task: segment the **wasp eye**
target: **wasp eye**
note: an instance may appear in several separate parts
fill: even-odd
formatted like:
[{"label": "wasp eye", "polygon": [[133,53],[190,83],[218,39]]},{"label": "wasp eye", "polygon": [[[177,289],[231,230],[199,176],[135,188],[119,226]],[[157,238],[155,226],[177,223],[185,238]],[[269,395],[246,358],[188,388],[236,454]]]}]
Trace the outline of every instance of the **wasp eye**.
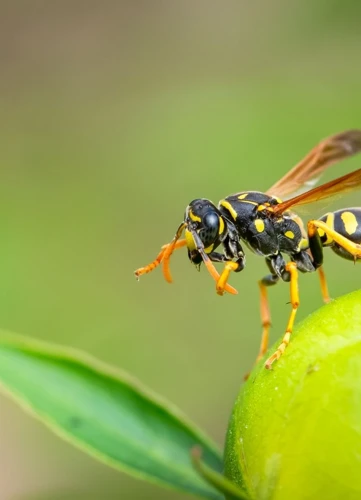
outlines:
[{"label": "wasp eye", "polygon": [[214,212],[209,212],[207,213],[206,213],[203,219],[203,223],[206,228],[211,229],[217,229],[218,231],[219,223],[219,216]]},{"label": "wasp eye", "polygon": [[219,231],[219,218],[217,214],[213,211],[207,212],[204,216],[202,220],[202,228],[199,234],[203,243],[207,247],[214,243],[217,238]]}]

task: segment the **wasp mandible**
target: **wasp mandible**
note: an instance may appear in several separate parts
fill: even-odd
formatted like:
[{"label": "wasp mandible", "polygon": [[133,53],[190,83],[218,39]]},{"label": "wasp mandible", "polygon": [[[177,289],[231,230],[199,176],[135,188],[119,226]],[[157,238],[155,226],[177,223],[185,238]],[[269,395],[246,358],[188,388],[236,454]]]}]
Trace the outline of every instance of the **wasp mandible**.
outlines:
[{"label": "wasp mandible", "polygon": [[[275,361],[279,359],[289,343],[299,303],[298,272],[306,273],[318,270],[324,302],[330,301],[323,266],[323,247],[329,247],[339,256],[355,262],[361,258],[361,208],[348,208],[327,213],[318,219],[309,220],[306,230],[300,217],[290,209],[334,196],[361,187],[361,168],[355,171],[314,188],[322,172],[334,163],[351,156],[361,151],[361,130],[349,130],[324,139],[310,151],[308,155],[295,166],[280,180],[264,193],[256,191],[244,191],[225,197],[216,207],[210,200],[201,198],[192,201],[186,209],[183,222],[179,226],[173,240],[162,247],[161,251],[153,262],[135,271],[136,278],[149,272],[162,263],[165,281],[172,282],[169,266],[170,258],[175,249],[187,246],[189,260],[198,267],[203,263],[216,282],[216,291],[220,296],[227,292],[234,294],[238,293],[228,282],[230,272],[241,272],[245,266],[245,256],[241,243],[245,243],[250,250],[264,258],[270,273],[259,281],[260,295],[260,307],[263,332],[257,361],[267,352],[271,319],[266,288],[274,285],[280,280],[290,283],[291,312],[281,344],[265,363],[265,367],[269,369]],[[224,263],[223,271],[219,274],[212,262]],[[215,251],[220,246],[224,247],[222,253]],[[184,230],[185,238],[180,239]],[[289,259],[286,263],[285,254]]]}]

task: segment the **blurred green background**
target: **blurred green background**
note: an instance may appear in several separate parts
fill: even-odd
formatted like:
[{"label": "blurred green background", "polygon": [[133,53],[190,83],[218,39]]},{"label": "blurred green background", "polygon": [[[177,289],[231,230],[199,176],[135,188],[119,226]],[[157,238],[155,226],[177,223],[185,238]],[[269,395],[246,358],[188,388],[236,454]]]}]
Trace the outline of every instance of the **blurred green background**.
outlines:
[{"label": "blurred green background", "polygon": [[[154,259],[161,245],[171,239],[190,200],[204,196],[216,202],[230,193],[247,189],[266,190],[320,140],[330,134],[361,125],[361,3],[357,1],[314,0],[234,1],[128,1],[114,2],[2,2],[0,45],[1,166],[0,173],[0,327],[87,351],[101,359],[125,369],[176,404],[223,446],[228,417],[243,377],[255,361],[260,339],[257,280],[267,273],[263,260],[248,253],[247,269],[231,278],[240,295],[218,297],[207,272],[196,273],[182,250],[172,257],[173,286],[166,284],[160,269],[136,282],[132,271]],[[0,426],[0,500],[97,499],[103,498],[180,499],[185,496],[137,481],[103,466],[54,436],[40,424],[26,416],[12,403],[1,397]],[[332,296],[359,288],[360,276],[350,264],[327,251],[325,267]],[[288,286],[281,284],[270,291],[273,320],[272,339],[280,337],[290,312]],[[316,274],[301,277],[301,304],[298,321],[322,305]],[[361,204],[359,193],[325,207],[310,207],[304,218],[318,216],[330,208]],[[325,180],[361,166],[360,156],[332,168]]]}]

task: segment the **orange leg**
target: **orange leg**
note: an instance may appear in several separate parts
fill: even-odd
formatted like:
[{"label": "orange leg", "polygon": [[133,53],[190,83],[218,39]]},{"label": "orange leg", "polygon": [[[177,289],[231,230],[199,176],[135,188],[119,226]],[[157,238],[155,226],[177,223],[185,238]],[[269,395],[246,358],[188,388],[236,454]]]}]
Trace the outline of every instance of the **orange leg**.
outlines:
[{"label": "orange leg", "polygon": [[331,301],[329,294],[327,283],[323,267],[322,266],[318,268],[318,272],[320,281],[321,291],[324,303],[327,303]]},{"label": "orange leg", "polygon": [[[262,325],[262,333],[260,349],[256,359],[256,364],[262,359],[268,348],[269,336],[269,332],[271,324],[271,318],[268,300],[267,286],[261,281],[258,282],[260,290],[260,310]],[[247,380],[249,376],[248,372],[244,377],[245,380]]]},{"label": "orange leg", "polygon": [[143,267],[137,269],[134,273],[137,279],[144,274],[146,274],[154,270],[162,261],[165,250],[163,247],[161,251],[154,260],[149,264]]},{"label": "orange leg", "polygon": [[170,258],[174,250],[186,246],[187,242],[186,239],[182,239],[175,242],[176,243],[171,243],[165,246],[162,262],[163,264],[163,274],[165,279],[168,283],[172,283],[172,276],[171,276],[169,264],[170,264]]},{"label": "orange leg", "polygon": [[[176,240],[177,235],[170,243],[163,245],[161,251],[157,256],[155,260],[146,266],[140,268],[135,271],[135,275],[137,279],[144,274],[146,274],[152,271],[162,263],[163,263],[163,275],[168,283],[172,283],[172,278],[169,267],[170,258],[174,250],[181,248],[187,245],[186,239]],[[208,271],[216,282],[220,280],[220,276],[207,254],[203,251],[202,257],[205,265]],[[234,295],[238,293],[236,289],[227,283],[224,286],[224,291]]]},{"label": "orange leg", "polygon": [[[186,246],[187,242],[186,239],[181,239],[176,242],[174,249],[178,249],[183,247]],[[161,250],[166,250],[170,243],[166,244],[164,244],[161,248],[163,249]]]},{"label": "orange leg", "polygon": [[229,276],[231,272],[236,270],[239,266],[236,262],[230,261],[226,262],[225,266],[221,274],[218,278],[216,286],[216,290],[218,295],[223,295],[228,286],[227,283]]},{"label": "orange leg", "polygon": [[[210,257],[206,252],[204,248],[203,244],[198,234],[192,229],[191,232],[195,247],[200,254],[205,265],[208,271],[217,284],[222,279],[222,275],[220,276],[213,264]],[[226,291],[234,295],[238,293],[236,289],[226,283],[227,279],[226,277],[224,281],[223,293],[220,293],[222,296],[225,290]],[[218,289],[217,292],[218,294]]]},{"label": "orange leg", "polygon": [[238,294],[238,291],[233,287],[227,283],[225,281],[224,285],[224,288],[222,293],[218,293],[217,287],[218,283],[221,279],[223,273],[220,275],[207,255],[207,254],[202,255],[202,256],[204,263],[208,271],[217,284],[216,287],[217,293],[222,296],[225,291],[231,294],[236,295]]},{"label": "orange leg", "polygon": [[[155,260],[146,266],[140,268],[135,271],[135,276],[138,278],[144,274],[146,274],[152,271],[163,261],[165,252],[167,248],[172,244],[170,243],[163,245],[161,251],[157,256]],[[185,239],[181,239],[183,240],[178,240],[175,244],[173,250],[180,248],[186,245],[187,243]]]},{"label": "orange leg", "polygon": [[162,255],[163,269],[163,274],[165,279],[168,283],[172,283],[172,279],[169,267],[169,261],[172,254],[176,248],[177,241],[178,241],[186,225],[184,221],[178,228],[176,233],[172,241],[168,244],[164,250],[163,257]]},{"label": "orange leg", "polygon": [[[169,244],[163,245],[161,252],[157,256],[155,260],[146,266],[138,269],[135,272],[136,277],[138,278],[142,275],[152,271],[161,263],[163,263],[163,274],[166,281],[170,283],[172,282],[172,277],[170,271],[169,264],[170,258],[175,249],[180,248],[188,244],[186,239],[180,240],[179,239],[186,226],[184,221],[178,228],[173,240]],[[196,232],[192,232],[195,245],[202,257],[204,263],[208,271],[217,283],[221,278],[221,277],[215,268],[209,257],[204,250],[203,245]],[[226,291],[232,294],[236,294],[238,293],[236,289],[226,283],[228,275],[224,280],[222,295]]]},{"label": "orange leg", "polygon": [[325,222],[317,220],[312,220],[308,222],[308,233],[310,237],[314,236],[314,235],[318,228],[322,229],[332,240],[343,248],[357,259],[361,259],[361,245],[353,242],[343,236],[333,229],[330,228]]},{"label": "orange leg", "polygon": [[298,277],[297,266],[295,262],[290,262],[286,264],[286,271],[290,271],[290,289],[291,301],[292,309],[284,336],[281,343],[273,355],[266,361],[265,366],[268,369],[270,369],[274,361],[278,360],[281,356],[285,350],[290,341],[291,336],[296,315],[299,305]]},{"label": "orange leg", "polygon": [[260,293],[260,310],[262,325],[262,332],[261,343],[259,353],[256,359],[256,363],[263,357],[266,352],[268,348],[269,336],[269,332],[271,324],[271,318],[268,300],[268,296],[267,289],[266,285],[261,281],[259,281]]},{"label": "orange leg", "polygon": [[[308,222],[308,232],[309,238],[314,238],[317,234],[317,228],[321,229],[329,238],[352,255],[355,260],[361,259],[361,245],[353,242],[340,234],[331,227],[328,226],[325,222],[318,220],[312,220]],[[319,275],[322,295],[325,303],[330,301],[325,275],[322,266],[318,269]]]}]

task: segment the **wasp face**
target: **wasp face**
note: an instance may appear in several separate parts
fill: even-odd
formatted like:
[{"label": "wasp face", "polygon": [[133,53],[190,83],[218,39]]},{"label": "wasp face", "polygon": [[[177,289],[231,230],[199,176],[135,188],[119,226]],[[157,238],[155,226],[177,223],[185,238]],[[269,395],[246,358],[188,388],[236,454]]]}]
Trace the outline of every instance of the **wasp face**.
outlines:
[{"label": "wasp face", "polygon": [[220,212],[212,202],[206,199],[195,199],[188,206],[185,213],[185,224],[186,222],[185,236],[187,241],[188,255],[192,263],[198,265],[202,262],[202,258],[196,247],[194,232],[197,234],[206,253],[210,253],[218,247],[223,240],[226,234],[226,224]]}]

